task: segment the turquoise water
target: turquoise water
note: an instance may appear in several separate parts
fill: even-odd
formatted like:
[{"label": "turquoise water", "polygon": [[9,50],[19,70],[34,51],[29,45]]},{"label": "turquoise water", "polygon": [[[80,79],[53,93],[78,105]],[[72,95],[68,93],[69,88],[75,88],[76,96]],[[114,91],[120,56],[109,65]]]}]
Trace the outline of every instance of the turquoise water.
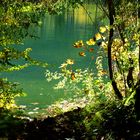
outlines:
[{"label": "turquoise water", "polygon": [[[75,60],[75,67],[85,68],[89,66],[90,61],[90,57],[80,57],[78,54],[79,50],[72,47],[73,43],[78,40],[87,40],[92,37],[94,33],[96,33],[99,26],[103,24],[104,20],[97,20],[95,14],[95,5],[88,5],[88,11],[93,21],[89,17],[83,8],[78,9],[73,11],[66,12],[61,15],[47,15],[42,19],[42,23],[41,27],[35,27],[35,34],[40,37],[37,39],[26,39],[23,46],[20,47],[23,48],[31,47],[34,50],[31,52],[31,56],[36,59],[45,62],[49,63],[48,69],[53,71],[57,71],[60,69],[58,68],[66,59],[70,58]],[[25,97],[19,98],[15,101],[21,105],[25,105],[29,108],[33,108],[38,105],[40,108],[45,108],[56,101],[62,98],[67,98],[71,96],[71,95],[66,94],[61,90],[58,91],[53,89],[54,82],[47,83],[45,76],[45,71],[46,69],[34,66],[32,66],[23,70],[5,74],[4,77],[8,77],[10,81],[15,81],[19,82],[21,87],[23,87],[23,91],[28,95]],[[92,55],[96,55],[96,51],[95,53]]]}]

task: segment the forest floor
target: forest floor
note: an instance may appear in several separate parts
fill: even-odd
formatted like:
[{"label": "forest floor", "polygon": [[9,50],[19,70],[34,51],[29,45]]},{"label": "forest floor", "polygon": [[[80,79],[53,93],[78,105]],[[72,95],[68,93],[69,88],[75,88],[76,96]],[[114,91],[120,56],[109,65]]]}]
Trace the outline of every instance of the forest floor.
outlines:
[{"label": "forest floor", "polygon": [[[7,122],[8,127],[5,130],[4,128],[3,135],[1,130],[3,130],[2,125],[0,126],[0,140],[140,140],[140,122],[138,121],[137,121],[133,106],[116,105],[109,105],[109,107],[105,106],[104,104],[100,104],[98,107],[90,108],[90,110],[86,111],[85,108],[78,108],[68,112],[62,113],[54,117],[39,118],[41,119],[35,118],[32,120],[22,120],[14,118],[14,117],[8,121]],[[1,121],[0,122],[2,124]]]}]

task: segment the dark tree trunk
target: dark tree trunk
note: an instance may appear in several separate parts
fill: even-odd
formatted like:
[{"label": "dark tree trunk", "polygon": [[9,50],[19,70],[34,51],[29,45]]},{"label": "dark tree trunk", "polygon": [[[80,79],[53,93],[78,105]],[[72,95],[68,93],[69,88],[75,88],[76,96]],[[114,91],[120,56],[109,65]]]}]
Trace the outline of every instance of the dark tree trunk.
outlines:
[{"label": "dark tree trunk", "polygon": [[117,86],[117,84],[114,79],[113,76],[112,64],[111,53],[111,48],[113,39],[114,29],[112,27],[114,23],[115,11],[113,0],[107,0],[109,14],[110,26],[111,27],[110,30],[109,34],[108,49],[108,59],[109,73],[110,79],[112,83],[112,86],[116,95],[119,99],[122,99],[122,95],[119,90]]}]

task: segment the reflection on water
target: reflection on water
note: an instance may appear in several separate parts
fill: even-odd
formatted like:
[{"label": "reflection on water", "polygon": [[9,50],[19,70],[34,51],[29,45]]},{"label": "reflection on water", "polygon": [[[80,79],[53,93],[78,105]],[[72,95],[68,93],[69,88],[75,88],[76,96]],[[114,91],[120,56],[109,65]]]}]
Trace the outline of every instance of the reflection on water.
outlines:
[{"label": "reflection on water", "polygon": [[[29,39],[25,40],[25,45],[24,43],[23,48],[30,47],[32,47],[33,50],[31,54],[32,57],[46,62],[52,65],[47,68],[56,71],[62,62],[63,63],[66,59],[70,58],[75,60],[77,68],[78,67],[79,67],[83,68],[88,66],[89,58],[87,57],[82,58],[78,56],[78,52],[79,50],[73,48],[72,45],[75,41],[83,39],[84,40],[86,40],[92,37],[94,32],[96,32],[97,28],[92,22],[86,13],[86,12],[83,8],[79,8],[81,9],[72,10],[61,15],[46,15],[43,19],[43,23],[41,27],[36,29],[36,34],[40,36],[40,38],[35,40],[33,39]],[[17,100],[18,103],[23,104],[31,105],[34,103],[38,103],[43,107],[48,105],[52,103],[56,100],[63,97],[64,98],[68,97],[68,95],[64,94],[63,91],[53,91],[52,87],[54,83],[47,83],[46,79],[45,78],[45,69],[33,66],[20,71],[11,73],[4,74],[11,80],[20,82],[22,87],[24,87],[24,91],[26,92],[28,96]],[[88,9],[88,11],[94,22],[95,20],[95,5],[91,5]],[[98,25],[102,24],[100,20],[97,25]]]}]

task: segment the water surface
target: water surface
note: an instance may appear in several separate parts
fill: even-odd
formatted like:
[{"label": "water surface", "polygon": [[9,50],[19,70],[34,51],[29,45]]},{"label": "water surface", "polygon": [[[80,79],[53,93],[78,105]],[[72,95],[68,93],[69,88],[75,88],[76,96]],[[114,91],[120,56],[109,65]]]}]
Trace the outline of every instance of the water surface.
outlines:
[{"label": "water surface", "polygon": [[[95,10],[96,10],[95,5],[88,5],[88,12],[92,18],[92,22],[84,9],[82,8],[73,11],[66,12],[61,15],[46,15],[42,20],[43,24],[39,27],[35,27],[36,35],[40,37],[36,39],[26,39],[24,43],[23,48],[31,47],[34,50],[31,52],[31,56],[36,59],[49,63],[48,69],[53,71],[57,71],[60,69],[58,68],[66,59],[70,58],[75,60],[75,67],[85,68],[89,66],[90,57],[83,57],[81,58],[78,54],[79,50],[72,47],[73,43],[78,40],[86,40],[90,38],[97,32],[98,26],[102,25],[104,21],[100,19],[100,21],[96,19]],[[18,98],[17,101],[18,104],[24,105],[26,104],[30,108],[34,108],[36,104],[41,108],[47,107],[49,105],[53,103],[61,98],[66,98],[70,97],[61,90],[57,91],[53,90],[54,82],[48,83],[45,78],[45,71],[46,69],[34,66],[32,66],[23,70],[5,74],[10,80],[19,82],[24,89],[23,90],[27,93],[27,97]]]}]

